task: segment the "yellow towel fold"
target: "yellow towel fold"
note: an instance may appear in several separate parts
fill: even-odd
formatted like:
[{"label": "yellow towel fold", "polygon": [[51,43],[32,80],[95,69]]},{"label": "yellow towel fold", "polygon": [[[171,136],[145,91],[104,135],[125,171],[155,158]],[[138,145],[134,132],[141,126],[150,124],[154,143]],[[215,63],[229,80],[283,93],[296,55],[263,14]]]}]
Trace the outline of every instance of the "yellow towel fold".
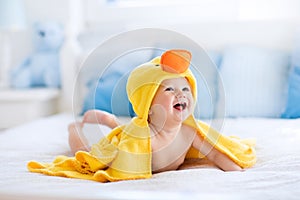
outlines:
[{"label": "yellow towel fold", "polygon": [[[29,171],[41,173],[49,175],[92,180],[101,182],[127,180],[146,178],[152,177],[151,162],[151,150],[150,129],[148,125],[148,112],[155,94],[162,81],[173,78],[184,77],[187,79],[191,87],[194,99],[197,95],[196,80],[190,70],[179,71],[175,66],[176,73],[166,70],[164,65],[185,64],[177,60],[170,52],[177,52],[175,51],[166,51],[161,57],[153,59],[151,62],[143,64],[132,71],[129,77],[127,85],[127,93],[136,115],[129,124],[123,125],[113,129],[109,135],[93,145],[90,152],[78,151],[74,157],[59,156],[51,163],[44,164],[34,161],[29,162],[27,166]],[[254,148],[255,143],[251,140],[242,140],[236,137],[231,137],[222,135],[217,131],[210,127],[205,123],[195,119],[191,114],[183,123],[194,128],[199,136],[205,139],[217,149],[243,168],[247,168],[253,166],[256,161],[255,149]],[[187,154],[186,158],[200,158],[204,156],[198,150],[191,148]]]}]

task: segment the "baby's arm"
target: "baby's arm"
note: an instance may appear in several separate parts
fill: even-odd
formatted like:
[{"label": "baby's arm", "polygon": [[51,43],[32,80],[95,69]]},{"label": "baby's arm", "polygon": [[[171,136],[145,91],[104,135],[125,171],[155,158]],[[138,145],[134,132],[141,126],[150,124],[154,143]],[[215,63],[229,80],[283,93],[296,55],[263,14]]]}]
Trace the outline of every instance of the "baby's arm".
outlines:
[{"label": "baby's arm", "polygon": [[196,136],[193,143],[193,147],[197,149],[211,161],[215,164],[220,168],[225,171],[241,171],[242,169],[241,167],[234,162],[227,156],[219,151],[215,148],[208,142],[199,137]]},{"label": "baby's arm", "polygon": [[107,112],[99,110],[90,110],[86,112],[85,111],[82,122],[85,123],[96,123],[104,125],[109,127],[112,129],[118,126],[119,124],[118,120],[116,116]]}]

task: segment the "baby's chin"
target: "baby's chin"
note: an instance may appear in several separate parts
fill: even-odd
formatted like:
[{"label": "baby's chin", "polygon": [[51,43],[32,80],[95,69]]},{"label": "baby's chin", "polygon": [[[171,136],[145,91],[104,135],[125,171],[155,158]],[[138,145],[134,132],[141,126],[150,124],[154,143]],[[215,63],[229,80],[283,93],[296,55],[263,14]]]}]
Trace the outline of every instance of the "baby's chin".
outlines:
[{"label": "baby's chin", "polygon": [[184,110],[180,112],[176,111],[174,113],[174,119],[177,121],[183,122],[184,121],[190,116],[190,112],[187,111],[189,110]]}]

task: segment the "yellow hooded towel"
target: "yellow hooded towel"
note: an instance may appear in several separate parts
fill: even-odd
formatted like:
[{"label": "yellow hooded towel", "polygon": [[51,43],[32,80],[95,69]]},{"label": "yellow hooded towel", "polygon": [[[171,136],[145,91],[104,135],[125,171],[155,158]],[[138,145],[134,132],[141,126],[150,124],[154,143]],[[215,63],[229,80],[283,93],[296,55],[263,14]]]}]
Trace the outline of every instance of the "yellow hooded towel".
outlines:
[{"label": "yellow hooded towel", "polygon": [[[191,56],[188,51],[180,50],[171,50],[165,52],[162,56],[140,66],[133,70],[128,79],[127,88],[127,93],[136,115],[129,124],[122,125],[112,130],[109,135],[93,145],[90,152],[78,151],[75,155],[75,157],[59,156],[51,163],[42,163],[34,161],[29,162],[27,166],[29,171],[41,173],[49,175],[92,180],[101,182],[127,180],[149,178],[152,176],[151,162],[151,144],[150,129],[148,125],[148,112],[155,94],[162,81],[168,79],[181,77],[185,77],[191,86],[193,97],[197,97],[196,81],[192,73],[188,68]],[[226,155],[237,164],[243,168],[247,168],[253,166],[256,161],[254,143],[249,140],[241,140],[235,137],[230,137],[222,135],[204,123],[195,119],[191,114],[183,123],[194,128],[199,136],[204,138],[218,150]],[[200,152],[191,147],[187,155],[188,158],[202,158],[203,156]]]}]

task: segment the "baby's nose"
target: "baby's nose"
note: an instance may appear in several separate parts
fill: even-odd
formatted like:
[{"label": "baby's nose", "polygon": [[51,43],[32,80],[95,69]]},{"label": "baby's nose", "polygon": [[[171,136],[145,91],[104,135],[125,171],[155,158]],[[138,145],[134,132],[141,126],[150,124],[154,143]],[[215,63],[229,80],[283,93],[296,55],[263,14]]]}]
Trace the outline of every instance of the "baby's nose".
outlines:
[{"label": "baby's nose", "polygon": [[185,93],[184,95],[183,91],[179,90],[177,90],[176,95],[177,98],[185,98]]}]

